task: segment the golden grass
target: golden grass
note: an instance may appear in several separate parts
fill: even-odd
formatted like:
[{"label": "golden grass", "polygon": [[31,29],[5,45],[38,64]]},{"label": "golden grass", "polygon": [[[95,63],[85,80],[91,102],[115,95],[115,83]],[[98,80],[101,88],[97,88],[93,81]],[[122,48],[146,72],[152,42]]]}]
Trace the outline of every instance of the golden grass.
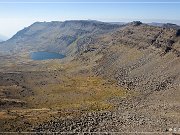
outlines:
[{"label": "golden grass", "polygon": [[35,108],[44,108],[42,107],[61,109],[85,109],[89,111],[90,110],[97,110],[112,109],[113,105],[108,102],[108,98],[109,99],[113,97],[123,97],[127,96],[126,94],[126,90],[115,85],[116,84],[107,83],[106,81],[99,77],[89,76],[78,76],[70,77],[64,76],[62,79],[63,83],[59,84],[48,84],[44,86],[38,87],[40,86],[34,87],[35,95],[27,98],[29,105]]}]

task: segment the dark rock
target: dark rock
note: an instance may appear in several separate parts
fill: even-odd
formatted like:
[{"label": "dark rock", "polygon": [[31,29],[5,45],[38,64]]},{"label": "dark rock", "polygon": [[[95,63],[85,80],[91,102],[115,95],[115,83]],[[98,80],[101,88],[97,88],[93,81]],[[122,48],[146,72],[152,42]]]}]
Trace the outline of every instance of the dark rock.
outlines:
[{"label": "dark rock", "polygon": [[138,26],[142,24],[142,22],[138,21],[133,21],[131,24],[134,26]]},{"label": "dark rock", "polygon": [[178,29],[176,33],[177,38],[179,35],[180,37],[180,29]]}]

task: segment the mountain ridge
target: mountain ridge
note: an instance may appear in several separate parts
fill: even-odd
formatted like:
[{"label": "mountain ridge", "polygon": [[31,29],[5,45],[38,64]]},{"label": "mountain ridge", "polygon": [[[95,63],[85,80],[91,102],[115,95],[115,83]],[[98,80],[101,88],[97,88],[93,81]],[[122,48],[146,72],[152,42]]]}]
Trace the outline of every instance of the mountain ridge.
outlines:
[{"label": "mountain ridge", "polygon": [[[74,42],[79,38],[84,36],[100,34],[108,32],[118,27],[121,27],[118,25],[112,25],[107,23],[96,21],[76,20],[71,20],[73,21],[55,22],[36,22],[29,26],[18,32],[10,39],[2,44],[1,43],[1,48],[6,51],[11,50],[13,53],[13,51],[22,50],[22,48],[25,48],[25,51],[29,46],[30,50],[36,49],[38,50],[53,51],[57,51],[59,48],[60,53],[66,53],[70,50],[66,50],[66,49],[70,44]],[[55,49],[50,49],[53,48]]]},{"label": "mountain ridge", "polygon": [[[4,42],[0,44],[1,52],[11,53],[15,52],[24,51],[47,51],[60,53],[68,55],[74,55],[78,50],[78,49],[82,47],[76,43],[78,43],[82,44],[83,42],[87,40],[91,40],[96,36],[102,35],[106,33],[110,33],[114,31],[117,31],[120,27],[120,29],[137,25],[137,26],[142,24],[142,26],[149,27],[148,24],[141,23],[140,21],[136,21],[124,24],[115,24],[93,20],[66,20],[68,21],[61,22],[57,21],[47,22],[36,22],[29,26],[19,31],[11,38],[5,42]],[[168,24],[170,23],[166,24],[161,24],[163,25],[158,28],[160,26],[152,26],[152,28],[161,30],[160,29],[162,28],[169,29],[173,29],[177,30],[177,35],[179,34],[178,32],[179,26],[174,24]]]}]

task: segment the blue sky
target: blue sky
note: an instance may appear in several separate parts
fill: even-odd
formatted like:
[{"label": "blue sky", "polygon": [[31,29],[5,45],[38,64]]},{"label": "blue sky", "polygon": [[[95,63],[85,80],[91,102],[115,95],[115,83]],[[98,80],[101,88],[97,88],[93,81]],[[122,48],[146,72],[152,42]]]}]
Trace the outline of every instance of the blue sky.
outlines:
[{"label": "blue sky", "polygon": [[[0,0],[0,34],[10,37],[15,34],[19,30],[28,26],[34,22],[39,21],[58,21],[71,20],[88,19],[104,21],[111,22],[115,21],[116,22],[120,21],[122,22],[126,22],[135,20],[139,20],[145,22],[167,22],[176,23],[180,24],[180,0],[138,0],[85,0],[52,0],[36,0]],[[121,2],[127,2],[125,3],[119,3]],[[173,2],[175,3],[168,3]]]}]

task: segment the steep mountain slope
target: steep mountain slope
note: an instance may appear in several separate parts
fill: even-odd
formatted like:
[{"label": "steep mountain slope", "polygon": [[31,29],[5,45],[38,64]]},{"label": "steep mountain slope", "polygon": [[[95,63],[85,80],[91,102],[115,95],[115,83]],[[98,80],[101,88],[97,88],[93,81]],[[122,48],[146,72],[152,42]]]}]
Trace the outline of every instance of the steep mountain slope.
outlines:
[{"label": "steep mountain slope", "polygon": [[26,28],[20,31],[10,39],[2,44],[0,46],[2,51],[7,52],[31,51],[34,50],[56,52],[67,54],[72,53],[76,51],[77,46],[76,42],[81,38],[85,36],[89,36],[96,35],[109,32],[113,30],[114,29],[119,27],[119,25],[114,25],[106,23],[95,21],[66,21],[64,22],[37,22]]},{"label": "steep mountain slope", "polygon": [[85,45],[80,49],[81,53],[77,57],[77,59],[85,59],[85,61],[91,61],[93,58],[90,57],[102,54],[102,58],[97,61],[97,66],[94,71],[99,75],[104,75],[110,78],[114,78],[118,80],[119,84],[127,86],[129,89],[134,88],[146,90],[159,90],[164,89],[173,83],[177,84],[180,80],[179,76],[180,72],[180,63],[179,59],[180,53],[180,43],[179,30],[174,29],[170,28],[162,28],[158,27],[150,26],[143,24],[136,25],[132,23],[110,34],[106,34],[97,38],[93,39],[94,42],[89,43],[89,45]]}]

